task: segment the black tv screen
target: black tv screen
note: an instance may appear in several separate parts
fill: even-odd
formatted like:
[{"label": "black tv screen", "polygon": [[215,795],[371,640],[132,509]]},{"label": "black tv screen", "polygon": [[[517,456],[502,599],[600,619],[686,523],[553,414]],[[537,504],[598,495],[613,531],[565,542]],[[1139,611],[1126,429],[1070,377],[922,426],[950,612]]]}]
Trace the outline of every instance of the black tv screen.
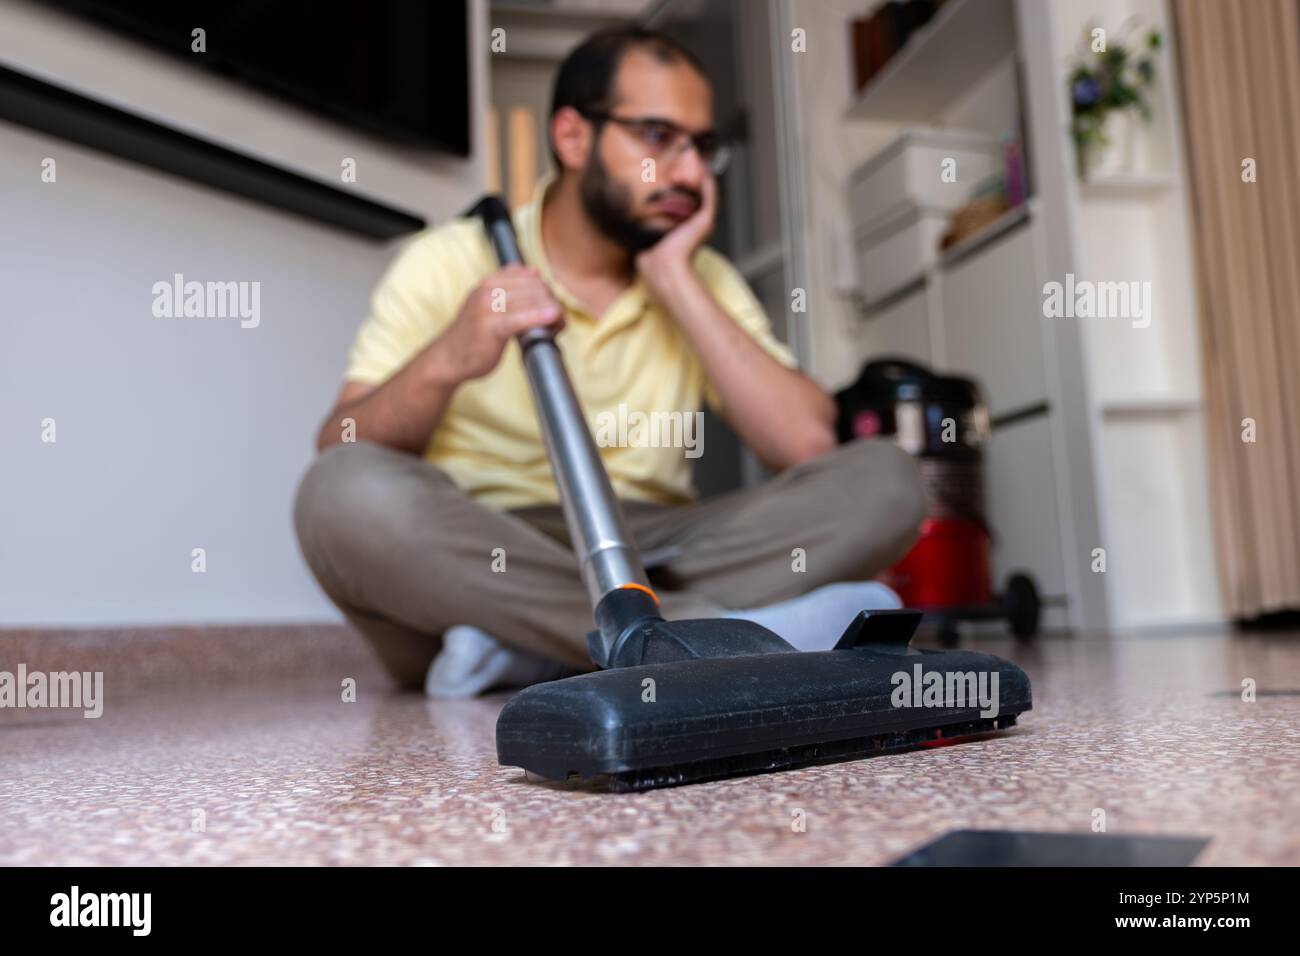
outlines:
[{"label": "black tv screen", "polygon": [[[467,0],[354,0],[349,4],[312,0],[46,0],[51,3],[166,50],[202,68],[216,71],[349,125],[407,145],[434,147],[467,157],[470,149]],[[206,53],[192,51],[194,29],[205,30]]]}]

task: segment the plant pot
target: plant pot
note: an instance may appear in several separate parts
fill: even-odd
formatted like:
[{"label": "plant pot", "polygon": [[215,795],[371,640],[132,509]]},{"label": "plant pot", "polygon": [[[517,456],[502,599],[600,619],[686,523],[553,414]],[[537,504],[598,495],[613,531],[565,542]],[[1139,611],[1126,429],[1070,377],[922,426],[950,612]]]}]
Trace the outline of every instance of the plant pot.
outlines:
[{"label": "plant pot", "polygon": [[1115,110],[1108,114],[1103,122],[1102,129],[1106,142],[1086,151],[1081,163],[1084,178],[1091,179],[1096,177],[1132,174],[1140,171],[1142,138],[1141,117],[1132,110]]}]

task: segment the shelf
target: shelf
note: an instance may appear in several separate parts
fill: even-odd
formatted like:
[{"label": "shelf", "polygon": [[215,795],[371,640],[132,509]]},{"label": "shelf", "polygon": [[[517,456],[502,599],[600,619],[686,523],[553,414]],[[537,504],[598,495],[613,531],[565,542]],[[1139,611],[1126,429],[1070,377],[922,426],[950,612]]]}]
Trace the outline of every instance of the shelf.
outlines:
[{"label": "shelf", "polygon": [[1196,413],[1201,407],[1201,400],[1195,396],[1177,395],[1157,395],[1155,396],[1138,396],[1126,398],[1105,400],[1100,403],[1101,412],[1105,417],[1161,416]]},{"label": "shelf", "polygon": [[973,86],[984,75],[1017,48],[1013,0],[948,0],[931,21],[910,37],[907,42],[856,96],[846,113],[846,119],[889,120],[898,121],[931,119]]},{"label": "shelf", "polygon": [[927,271],[913,278],[903,285],[882,296],[872,300],[860,300],[859,309],[862,315],[870,316],[898,303],[914,294],[927,288],[930,273]]},{"label": "shelf", "polygon": [[735,258],[732,263],[745,280],[751,284],[764,276],[781,268],[784,264],[784,251],[780,242],[774,241]]},{"label": "shelf", "polygon": [[1032,199],[1005,212],[997,219],[942,252],[938,262],[938,268],[943,271],[950,268],[1030,219],[1034,204]]},{"label": "shelf", "polygon": [[875,313],[895,304],[927,286],[941,273],[968,259],[1018,227],[1030,221],[1037,206],[1036,200],[1032,197],[1024,203],[1004,213],[998,218],[941,253],[937,261],[905,284],[874,300],[860,302],[860,309],[863,314]]},{"label": "shelf", "polygon": [[1109,174],[1082,181],[1079,185],[1081,195],[1088,199],[1105,199],[1148,198],[1165,192],[1172,188],[1172,177],[1165,173],[1129,173],[1127,174]]}]

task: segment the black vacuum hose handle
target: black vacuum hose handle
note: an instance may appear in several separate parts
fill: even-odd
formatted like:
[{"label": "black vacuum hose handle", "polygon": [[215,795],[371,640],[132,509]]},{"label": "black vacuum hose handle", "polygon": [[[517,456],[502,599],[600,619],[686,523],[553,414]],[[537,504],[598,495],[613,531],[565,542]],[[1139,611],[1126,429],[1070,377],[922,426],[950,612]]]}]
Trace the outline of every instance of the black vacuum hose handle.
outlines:
[{"label": "black vacuum hose handle", "polygon": [[486,194],[465,213],[466,217],[479,217],[483,222],[500,264],[505,265],[525,262],[519,249],[509,212],[500,197],[494,194]]},{"label": "black vacuum hose handle", "polygon": [[[525,264],[508,209],[500,197],[494,194],[486,194],[467,212],[466,216],[478,216],[483,222],[499,262],[502,266],[513,264]],[[554,331],[548,327],[534,327],[523,332],[517,337],[522,347],[526,347],[540,341],[551,341],[554,337]]]}]

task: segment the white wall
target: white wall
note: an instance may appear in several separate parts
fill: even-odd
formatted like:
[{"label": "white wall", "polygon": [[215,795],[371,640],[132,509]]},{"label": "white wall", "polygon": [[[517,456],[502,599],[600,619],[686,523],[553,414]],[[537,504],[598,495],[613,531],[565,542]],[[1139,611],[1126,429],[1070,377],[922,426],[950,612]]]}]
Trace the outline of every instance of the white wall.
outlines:
[{"label": "white wall", "polygon": [[[395,249],[9,124],[0,122],[0,497],[0,626],[309,620],[336,618],[299,559],[289,512],[296,482],[313,455],[312,438],[339,385],[345,350],[366,310],[369,291]],[[307,174],[337,182],[342,157],[357,159],[359,191],[441,222],[464,207],[483,187],[480,117],[488,97],[485,56],[473,56],[474,159],[467,161],[392,147],[33,4],[3,0],[0,5],[0,61]],[[241,329],[236,319],[154,319],[152,285],[179,272],[191,279],[261,282],[261,323]],[[471,50],[483,49],[487,9],[474,0]],[[191,549],[206,548],[207,573],[191,573]],[[57,161],[57,182],[42,183],[40,165],[47,156]],[[44,418],[56,420],[57,442],[40,440]]]}]

